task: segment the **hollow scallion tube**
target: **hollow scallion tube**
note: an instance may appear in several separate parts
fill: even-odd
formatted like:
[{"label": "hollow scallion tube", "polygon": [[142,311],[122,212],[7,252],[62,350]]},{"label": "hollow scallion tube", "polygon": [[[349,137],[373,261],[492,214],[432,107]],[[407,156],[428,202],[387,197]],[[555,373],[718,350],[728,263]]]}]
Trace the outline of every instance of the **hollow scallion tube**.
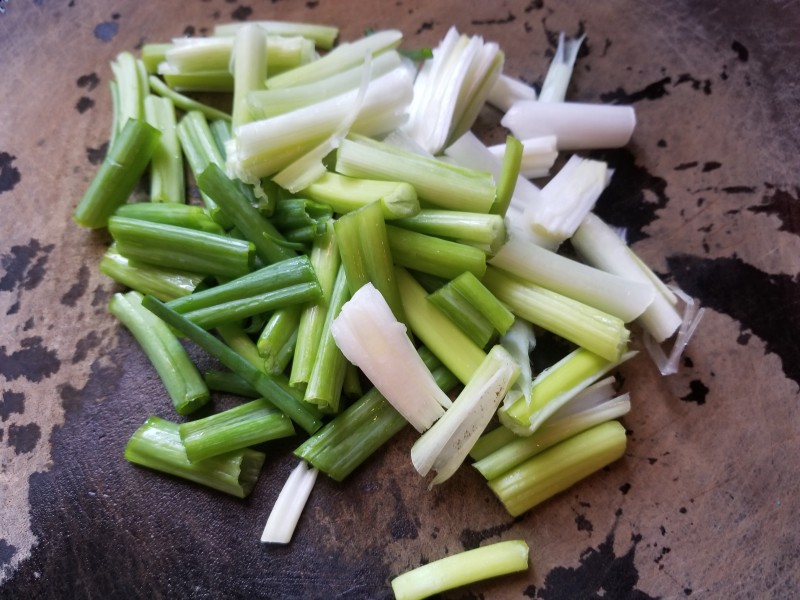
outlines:
[{"label": "hollow scallion tube", "polygon": [[238,187],[235,182],[230,179],[219,165],[210,163],[197,178],[198,187],[219,206],[241,233],[255,246],[256,252],[260,259],[268,264],[273,263],[296,256],[296,252],[277,242],[284,238],[279,231],[266,219],[259,212],[248,200]]},{"label": "hollow scallion tube", "polygon": [[626,436],[624,427],[617,421],[608,421],[576,435],[535,456],[500,476],[488,482],[489,487],[512,516],[518,516],[546,500],[622,457],[626,447]]},{"label": "hollow scallion tube", "polygon": [[141,202],[122,205],[116,210],[115,216],[137,219],[203,231],[223,235],[224,231],[207,213],[201,206],[182,204],[175,202]]},{"label": "hollow scallion tube", "polygon": [[194,463],[189,461],[179,434],[179,425],[154,416],[152,416],[135,432],[125,447],[125,458],[130,462],[186,479],[241,498],[247,497],[254,487],[265,458],[263,453],[249,449],[239,450]]},{"label": "hollow scallion tube", "polygon": [[305,401],[315,405],[321,410],[334,413],[338,412],[342,387],[347,366],[347,361],[336,343],[331,332],[331,326],[333,321],[338,315],[342,307],[350,298],[350,294],[344,268],[340,265],[330,296],[315,358],[314,363],[304,396]]},{"label": "hollow scallion tube", "polygon": [[141,120],[129,120],[113,141],[101,166],[74,212],[72,217],[78,225],[90,228],[98,228],[106,226],[110,217],[118,207],[125,203],[146,169],[157,146],[160,135],[159,131]]},{"label": "hollow scallion tube", "polygon": [[267,38],[265,30],[253,24],[248,24],[236,31],[231,57],[232,61],[231,66],[234,77],[232,124],[234,128],[252,120],[247,100],[249,92],[264,89],[267,76],[267,53],[264,49],[267,45]]},{"label": "hollow scallion tube", "polygon": [[429,209],[422,209],[416,215],[395,220],[391,225],[425,234],[452,240],[476,246],[493,254],[506,242],[506,227],[502,217],[497,214],[486,214],[451,210]]},{"label": "hollow scallion tube", "polygon": [[204,381],[210,390],[220,392],[237,395],[248,398],[258,398],[259,394],[244,379],[232,372],[220,371],[209,371],[203,374]]},{"label": "hollow scallion tube", "polygon": [[509,540],[461,552],[416,568],[393,579],[391,583],[396,600],[420,600],[448,590],[486,579],[521,571],[528,570],[529,547],[523,540]]},{"label": "hollow scallion tube", "polygon": [[404,312],[397,285],[387,231],[381,204],[376,202],[344,215],[337,220],[334,225],[339,253],[346,272],[350,293],[353,294],[366,283],[371,282],[387,302],[398,321],[405,322]]},{"label": "hollow scallion tube", "polygon": [[286,235],[287,239],[291,239],[293,233],[306,228],[315,231],[319,231],[320,235],[327,230],[326,223],[331,219],[333,211],[329,205],[311,200],[299,198],[285,198],[277,201],[271,221],[274,225]]},{"label": "hollow scallion tube", "polygon": [[118,252],[129,259],[162,267],[233,278],[239,277],[250,272],[254,249],[251,243],[226,236],[180,227],[121,217],[111,217],[108,222],[109,231],[116,241]]},{"label": "hollow scallion tube", "polygon": [[[335,480],[342,481],[378,449],[407,425],[408,421],[374,388],[372,388],[337,416],[295,450],[295,455],[305,460]],[[443,391],[448,392],[458,384],[457,378],[425,347],[421,347],[418,351],[426,366],[431,372],[437,384]]]},{"label": "hollow scallion tube", "polygon": [[161,379],[176,411],[182,415],[190,414],[207,403],[210,399],[209,391],[202,377],[179,341],[169,328],[151,312],[142,307],[142,295],[134,291],[124,294],[118,293],[113,296],[108,309],[114,315],[128,328],[140,345]]},{"label": "hollow scallion tube", "polygon": [[145,295],[152,295],[163,301],[168,301],[192,293],[202,280],[204,276],[182,271],[170,270],[142,263],[132,262],[118,252],[114,243],[104,254],[100,262],[100,271],[109,277],[122,284]]},{"label": "hollow scallion tube", "polygon": [[172,91],[176,92],[232,92],[234,88],[234,79],[230,72],[226,70],[205,71],[184,73],[177,71],[168,65],[162,65],[159,69],[159,73]]},{"label": "hollow scallion tube", "polygon": [[420,200],[425,200],[436,207],[482,213],[488,213],[494,203],[496,192],[495,185],[491,174],[460,167],[410,152],[361,136],[352,136],[342,142],[337,153],[336,171],[348,176],[395,181],[406,181],[414,187]]},{"label": "hollow scallion tube", "polygon": [[231,370],[240,376],[262,396],[270,401],[310,435],[322,426],[319,412],[303,403],[284,380],[275,376],[269,376],[259,370],[221,341],[153,297],[149,296],[142,301],[145,307],[152,311],[169,325],[175,328],[215,357]]},{"label": "hollow scallion tube", "polygon": [[416,271],[428,273],[446,279],[452,279],[465,272],[469,272],[481,278],[486,270],[486,256],[484,252],[475,247],[397,227],[386,225],[390,251],[395,264]]},{"label": "hollow scallion tube", "polygon": [[505,334],[514,322],[514,316],[472,273],[467,271],[458,276],[428,296],[429,300],[452,319],[482,349],[499,334]]},{"label": "hollow scallion tube", "polygon": [[[297,36],[312,40],[316,46],[322,49],[331,49],[338,35],[338,28],[331,26],[312,23],[268,20],[259,20],[252,22],[265,30],[269,35],[288,36]],[[227,23],[215,25],[214,30],[214,36],[227,36],[232,35],[245,23]]]},{"label": "hollow scallion tube", "polygon": [[319,202],[327,204],[337,213],[344,214],[379,200],[386,220],[410,217],[418,213],[420,208],[416,192],[413,186],[405,182],[397,182],[348,177],[336,173],[328,172],[302,191],[301,194]]},{"label": "hollow scallion tube", "polygon": [[146,69],[147,73],[152,74],[156,73],[159,65],[165,61],[166,53],[173,45],[170,43],[147,43],[142,46],[140,53],[140,58]]},{"label": "hollow scallion tube", "polygon": [[491,212],[496,215],[505,216],[512,199],[519,175],[523,154],[523,145],[518,139],[508,135],[505,147],[506,148],[500,173],[497,182],[497,190],[495,202],[492,207]]},{"label": "hollow scallion tube", "polygon": [[291,436],[296,432],[290,419],[265,399],[258,399],[201,419],[182,423],[179,427],[179,433],[190,462],[195,462],[272,440]]},{"label": "hollow scallion tube", "polygon": [[453,322],[427,299],[427,292],[408,272],[401,268],[395,270],[399,289],[408,323],[412,331],[424,344],[462,383],[466,384],[486,357],[486,353],[476,344]]},{"label": "hollow scallion tube", "polygon": [[186,198],[184,181],[183,156],[177,135],[175,109],[174,104],[170,99],[149,94],[144,100],[144,113],[148,123],[160,131],[159,143],[156,148],[151,159],[150,174],[150,196],[151,202],[185,203]]},{"label": "hollow scallion tube", "polygon": [[206,117],[210,119],[222,119],[228,121],[232,120],[230,114],[197,101],[173,90],[156,76],[152,75],[149,78],[149,84],[151,89],[160,96],[168,98],[173,101],[175,106],[185,111],[198,111]]},{"label": "hollow scallion tube", "polygon": [[115,131],[118,135],[129,119],[140,120],[145,119],[144,108],[144,99],[148,93],[148,84],[145,65],[139,62],[130,52],[120,52],[111,64],[111,68],[116,84],[117,110],[115,116]]},{"label": "hollow scallion tube", "polygon": [[310,254],[310,260],[322,289],[322,296],[319,300],[304,307],[299,322],[295,349],[290,376],[291,386],[304,390],[310,378],[317,353],[334,284],[341,262],[336,240],[334,228],[330,228],[324,235],[313,242]]},{"label": "hollow scallion tube", "polygon": [[483,284],[516,315],[597,354],[610,361],[618,360],[627,347],[629,333],[621,319],[577,301],[534,284],[516,276],[493,267],[488,267],[482,280]]},{"label": "hollow scallion tube", "polygon": [[304,307],[297,305],[282,308],[274,312],[263,329],[257,341],[257,348],[260,355],[264,360],[266,371],[271,374],[281,373],[285,370],[293,356],[298,337],[298,327]]}]

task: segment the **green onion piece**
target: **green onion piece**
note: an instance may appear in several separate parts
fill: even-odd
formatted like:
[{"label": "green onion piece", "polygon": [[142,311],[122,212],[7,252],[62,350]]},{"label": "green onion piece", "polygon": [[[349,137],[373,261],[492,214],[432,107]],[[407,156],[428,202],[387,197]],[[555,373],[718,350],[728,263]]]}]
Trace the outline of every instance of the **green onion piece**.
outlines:
[{"label": "green onion piece", "polygon": [[221,392],[249,398],[259,398],[258,392],[251,387],[244,379],[234,373],[223,371],[209,371],[203,374],[204,381],[211,391]]},{"label": "green onion piece", "polygon": [[269,376],[260,371],[241,356],[215,337],[156,299],[151,296],[146,296],[142,304],[152,311],[169,325],[178,330],[219,360],[227,367],[240,376],[262,396],[270,401],[309,434],[323,426],[318,411],[306,405],[295,394],[286,381],[276,376]]},{"label": "green onion piece", "polygon": [[304,390],[310,378],[318,349],[335,280],[341,263],[335,235],[334,228],[329,228],[324,235],[318,238],[313,242],[310,254],[310,260],[318,279],[322,292],[322,298],[316,302],[306,306],[303,310],[298,327],[297,342],[291,368],[290,382],[293,387]]},{"label": "green onion piece", "polygon": [[478,247],[493,255],[506,241],[506,228],[503,218],[497,214],[486,214],[451,210],[423,209],[413,216],[394,220],[392,225],[422,233],[452,240]]},{"label": "green onion piece", "polygon": [[208,123],[211,133],[220,154],[224,159],[226,156],[226,143],[233,138],[232,130],[230,122],[222,119],[214,119]]},{"label": "green onion piece", "polygon": [[293,356],[298,336],[298,327],[303,310],[302,306],[289,306],[275,311],[272,315],[263,329],[257,341],[257,348],[260,355],[264,360],[266,372],[270,374],[283,373]]},{"label": "green onion piece", "polygon": [[263,267],[244,276],[229,281],[225,283],[193,294],[171,302],[170,307],[180,313],[186,313],[220,305],[252,297],[302,284],[315,284],[317,280],[313,266],[307,256],[298,256]]},{"label": "green onion piece", "polygon": [[130,331],[137,340],[159,375],[178,414],[185,415],[189,414],[208,403],[210,396],[208,388],[180,342],[168,327],[150,312],[142,307],[142,295],[134,291],[124,294],[118,293],[113,296],[108,310],[119,319]]},{"label": "green onion piece", "polygon": [[414,187],[420,199],[438,207],[471,212],[488,213],[494,203],[496,192],[494,181],[491,174],[452,165],[436,159],[423,156],[360,136],[343,140],[337,152],[336,171],[348,176],[392,181],[406,181]]},{"label": "green onion piece", "polygon": [[154,152],[151,160],[150,177],[150,198],[152,202],[165,202],[184,203],[186,198],[184,182],[183,158],[177,134],[176,126],[175,107],[170,99],[148,94],[144,101],[144,113],[149,124],[160,131],[159,143]]},{"label": "green onion piece", "polygon": [[331,219],[333,211],[329,205],[306,199],[296,198],[286,198],[277,201],[271,221],[279,230],[283,231],[288,238],[293,231],[299,231],[305,228],[318,229],[323,233],[328,229],[325,222]]},{"label": "green onion piece", "polygon": [[[406,419],[392,407],[376,388],[371,388],[368,392],[343,411],[295,450],[295,455],[307,461],[336,481],[342,481],[378,449],[407,425]],[[433,375],[437,384],[444,392],[448,392],[458,384],[457,378],[425,347],[420,347],[419,354],[428,369]]]},{"label": "green onion piece", "polygon": [[482,281],[487,288],[516,315],[597,354],[610,361],[617,361],[626,350],[629,334],[622,320],[614,316],[536,285],[516,276],[493,267],[488,267]]},{"label": "green onion piece", "polygon": [[225,231],[214,221],[202,207],[171,202],[167,203],[142,202],[126,204],[117,209],[115,216],[141,220],[187,228],[223,235]]},{"label": "green onion piece", "polygon": [[179,427],[179,433],[189,459],[192,463],[257,444],[294,435],[295,431],[291,420],[265,399],[258,399],[201,419],[183,423]]},{"label": "green onion piece", "polygon": [[302,460],[292,472],[281,490],[270,514],[260,539],[261,543],[274,543],[289,544],[292,536],[316,480],[318,470],[310,467]]},{"label": "green onion piece", "polygon": [[[280,36],[299,36],[313,41],[317,47],[325,50],[332,48],[339,32],[337,27],[319,24],[300,22],[265,20],[251,21],[265,30],[269,35]],[[244,25],[243,23],[227,23],[214,26],[214,36],[225,36],[234,35],[236,31]]]},{"label": "green onion piece", "polygon": [[628,352],[617,361],[610,361],[583,348],[578,348],[555,364],[537,375],[532,384],[529,402],[524,396],[510,404],[502,406],[498,413],[501,423],[519,435],[528,436],[534,432],[554,413],[572,398],[623,362],[634,356],[636,352]]},{"label": "green onion piece", "polygon": [[284,239],[279,232],[248,200],[234,181],[232,181],[218,165],[212,163],[207,166],[197,179],[198,187],[219,206],[241,233],[255,246],[257,255],[266,263],[274,263],[297,255],[296,253],[275,241]]},{"label": "green onion piece", "polygon": [[568,86],[580,48],[585,38],[585,34],[573,40],[565,41],[565,36],[562,31],[559,36],[557,48],[547,72],[538,98],[538,102],[564,102],[565,100]]},{"label": "green onion piece", "polygon": [[160,73],[169,88],[175,92],[233,92],[234,88],[234,79],[230,72],[226,71],[203,71],[184,73],[167,68],[161,67]]},{"label": "green onion piece", "polygon": [[202,280],[203,276],[187,272],[164,269],[150,265],[132,262],[118,252],[114,243],[104,254],[100,262],[100,271],[109,277],[122,284],[145,295],[152,295],[163,301],[168,301],[192,293]]},{"label": "green onion piece", "polygon": [[384,298],[391,308],[394,315],[401,322],[405,321],[404,311],[397,287],[389,241],[381,204],[376,202],[342,216],[335,223],[336,239],[342,263],[344,266],[351,294],[370,281]]},{"label": "green onion piece", "polygon": [[511,202],[519,175],[523,154],[523,145],[520,140],[510,135],[506,137],[505,153],[503,159],[501,171],[497,183],[497,194],[495,202],[491,210],[493,214],[504,216]]},{"label": "green onion piece", "polygon": [[112,143],[101,166],[74,212],[73,218],[79,226],[91,228],[98,228],[106,226],[110,217],[119,206],[125,203],[146,169],[158,143],[160,133],[142,120],[129,120]]},{"label": "green onion piece", "polygon": [[263,453],[248,449],[240,450],[195,463],[190,462],[180,438],[178,424],[167,421],[158,417],[152,416],[136,431],[128,442],[125,449],[125,458],[130,462],[196,482],[226,493],[242,498],[247,497],[254,487],[265,458]]},{"label": "green onion piece", "polygon": [[250,270],[254,249],[250,243],[225,236],[174,226],[122,217],[111,217],[108,221],[109,230],[116,241],[119,253],[130,259],[162,267],[234,278],[247,274]]},{"label": "green onion piece", "polygon": [[166,60],[166,51],[172,47],[172,43],[147,43],[142,46],[140,53],[140,58],[146,69],[147,73],[154,74],[158,71],[158,66]]},{"label": "green onion piece", "polygon": [[488,482],[489,487],[512,516],[518,516],[622,457],[626,447],[626,436],[624,427],[617,421],[608,421],[574,436],[535,456],[497,478]]},{"label": "green onion piece", "polygon": [[247,24],[235,32],[231,68],[234,78],[232,125],[235,128],[252,120],[247,102],[248,92],[264,89],[267,76],[267,54],[264,50],[267,44],[266,32],[255,24]]},{"label": "green onion piece", "polygon": [[[505,426],[501,425],[489,432],[482,435],[472,448],[469,455],[474,461],[480,461],[512,442],[521,438]],[[208,387],[212,388],[210,382]],[[208,380],[206,375],[207,384]]]},{"label": "green onion piece", "polygon": [[342,214],[350,212],[373,202],[380,201],[385,219],[397,219],[414,216],[420,209],[415,188],[407,183],[353,178],[335,173],[328,172],[300,193],[330,206],[334,212]]},{"label": "green onion piece", "polygon": [[405,229],[386,225],[390,251],[396,265],[417,271],[431,274],[446,279],[452,279],[465,272],[469,272],[481,278],[486,270],[486,254],[478,248]]},{"label": "green onion piece", "polygon": [[231,115],[222,111],[199,102],[173,90],[156,76],[151,75],[149,79],[150,88],[160,96],[169,98],[173,102],[175,106],[185,111],[197,111],[201,113],[206,117],[210,119],[222,119],[227,121],[231,121]]},{"label": "green onion piece", "polygon": [[217,326],[217,332],[226,345],[259,371],[266,373],[264,362],[259,353],[255,344],[239,322],[227,322]]},{"label": "green onion piece", "polygon": [[344,268],[340,265],[330,296],[320,337],[314,363],[304,395],[304,400],[309,403],[315,404],[323,411],[335,413],[339,411],[339,403],[345,374],[347,367],[347,361],[336,343],[331,329],[333,321],[339,314],[343,305],[350,299],[350,294]]},{"label": "green onion piece", "polygon": [[509,540],[458,553],[411,570],[393,579],[391,583],[396,600],[420,600],[448,590],[486,579],[521,571],[527,570],[529,549],[524,540]]},{"label": "green onion piece", "polygon": [[464,272],[428,296],[429,300],[456,323],[477,345],[483,348],[500,334],[505,334],[514,322],[514,315],[470,272]]},{"label": "green onion piece", "polygon": [[466,384],[485,358],[486,353],[478,346],[456,325],[443,313],[427,300],[427,291],[406,271],[398,267],[395,272],[404,308],[411,330],[438,359],[457,376],[462,383]]},{"label": "green onion piece", "polygon": [[118,135],[129,119],[138,120],[144,119],[144,99],[148,92],[148,85],[145,67],[129,52],[121,52],[111,64],[111,68],[117,85],[117,95],[118,109],[115,130]]}]

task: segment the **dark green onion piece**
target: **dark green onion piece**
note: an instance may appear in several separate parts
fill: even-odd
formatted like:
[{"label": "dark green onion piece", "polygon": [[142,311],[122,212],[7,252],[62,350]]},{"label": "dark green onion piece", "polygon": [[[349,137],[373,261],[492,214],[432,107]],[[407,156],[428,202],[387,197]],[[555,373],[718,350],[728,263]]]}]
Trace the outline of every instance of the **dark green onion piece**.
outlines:
[{"label": "dark green onion piece", "polygon": [[204,276],[182,271],[164,269],[147,264],[132,262],[118,252],[114,243],[102,257],[99,268],[101,272],[118,282],[145,295],[152,295],[163,301],[168,301],[192,293],[202,281]]},{"label": "dark green onion piece", "polygon": [[232,372],[220,371],[208,371],[203,376],[205,382],[209,389],[213,391],[236,395],[248,398],[258,398],[259,394],[244,379]]},{"label": "dark green onion piece", "polygon": [[130,462],[196,482],[240,498],[246,497],[254,487],[265,458],[263,453],[249,449],[240,450],[195,463],[190,462],[180,438],[178,424],[167,421],[158,417],[152,416],[136,431],[128,442],[125,449],[125,458]]},{"label": "dark green onion piece", "polygon": [[293,355],[298,335],[298,327],[303,307],[297,305],[279,309],[274,312],[261,333],[257,342],[257,348],[260,355],[264,360],[266,371],[271,374],[282,373],[286,368]]},{"label": "dark green onion piece", "polygon": [[124,294],[116,293],[109,304],[109,311],[125,325],[137,340],[159,375],[178,414],[188,415],[207,403],[210,399],[210,393],[202,377],[180,342],[167,325],[150,312],[142,307],[142,295],[134,291]]},{"label": "dark green onion piece", "polygon": [[[407,425],[406,421],[376,389],[372,388],[363,396],[346,409],[295,450],[295,455],[305,460],[337,481],[343,480],[379,448]],[[458,384],[457,378],[440,363],[427,348],[421,347],[418,352],[441,389],[448,392]]]},{"label": "dark green onion piece", "polygon": [[184,423],[179,426],[180,438],[184,445],[187,456],[192,463],[257,444],[294,435],[295,431],[290,419],[264,398],[252,401],[204,418]]},{"label": "dark green onion piece", "polygon": [[454,278],[466,271],[472,273],[479,278],[486,272],[486,254],[478,248],[388,225],[386,229],[391,253],[396,265],[448,279]]},{"label": "dark green onion piece", "polygon": [[185,111],[197,111],[201,113],[206,117],[210,119],[220,119],[230,121],[231,115],[222,111],[199,102],[173,90],[156,76],[150,75],[149,80],[150,88],[159,95],[171,99],[176,107],[183,109]]},{"label": "dark green onion piece", "polygon": [[117,209],[115,216],[137,219],[188,228],[223,235],[224,231],[208,214],[201,206],[173,203],[163,203],[143,202],[139,203],[125,204]]},{"label": "dark green onion piece", "polygon": [[296,256],[295,252],[272,241],[283,238],[278,230],[266,219],[259,212],[248,200],[235,183],[224,172],[220,167],[212,163],[199,175],[197,182],[200,190],[214,201],[228,217],[242,234],[255,246],[257,255],[266,263],[273,263]]},{"label": "dark green onion piece", "polygon": [[157,146],[160,135],[159,131],[142,120],[131,119],[124,126],[112,144],[100,168],[74,212],[73,218],[78,225],[90,228],[106,227],[111,216],[118,207],[125,203],[144,173]]},{"label": "dark green onion piece", "polygon": [[504,217],[511,202],[519,174],[523,153],[523,146],[520,140],[510,135],[506,139],[506,148],[497,185],[496,198],[490,212]]},{"label": "dark green onion piece", "polygon": [[323,425],[318,411],[302,402],[284,379],[264,374],[221,341],[153,297],[147,295],[142,304],[171,326],[182,333],[223,363],[226,367],[240,376],[262,396],[270,401],[310,435]]},{"label": "dark green onion piece", "polygon": [[250,272],[254,249],[252,244],[226,236],[180,227],[121,217],[111,217],[108,222],[109,230],[117,243],[118,252],[129,259],[166,268],[184,270],[192,272],[234,278],[242,276]]}]

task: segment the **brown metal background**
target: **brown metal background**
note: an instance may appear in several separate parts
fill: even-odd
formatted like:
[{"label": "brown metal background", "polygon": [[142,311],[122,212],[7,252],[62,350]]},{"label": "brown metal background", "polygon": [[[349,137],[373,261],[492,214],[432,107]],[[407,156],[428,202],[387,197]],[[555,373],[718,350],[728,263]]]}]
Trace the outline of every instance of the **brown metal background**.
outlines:
[{"label": "brown metal background", "polygon": [[[790,598],[800,596],[798,515],[800,340],[800,178],[798,174],[800,99],[798,88],[800,7],[797,2],[666,2],[440,1],[177,2],[5,0],[0,18],[0,379],[0,598],[389,598],[389,579],[412,567],[482,543],[524,537],[532,547],[529,572],[448,593],[447,598]],[[698,298],[709,310],[678,375],[662,379],[644,356],[621,368],[635,407],[624,421],[631,434],[625,459],[517,520],[509,518],[473,469],[463,468],[449,483],[429,492],[407,460],[413,437],[407,430],[341,486],[321,477],[289,547],[260,546],[259,533],[291,465],[291,443],[273,445],[261,479],[249,500],[242,501],[133,467],[121,458],[126,439],[149,414],[171,417],[159,382],[130,337],[104,310],[114,285],[96,270],[108,236],[74,227],[69,215],[93,175],[110,123],[109,62],[119,51],[182,35],[204,35],[218,22],[259,18],[326,21],[341,27],[342,39],[358,37],[366,27],[403,29],[409,47],[436,43],[450,25],[500,42],[507,54],[507,72],[540,84],[559,31],[589,35],[569,93],[574,101],[634,103],[639,123],[630,147],[602,154],[618,171],[598,210],[614,224],[628,227],[636,249],[655,269]],[[499,140],[498,115],[487,109],[478,128]]]}]

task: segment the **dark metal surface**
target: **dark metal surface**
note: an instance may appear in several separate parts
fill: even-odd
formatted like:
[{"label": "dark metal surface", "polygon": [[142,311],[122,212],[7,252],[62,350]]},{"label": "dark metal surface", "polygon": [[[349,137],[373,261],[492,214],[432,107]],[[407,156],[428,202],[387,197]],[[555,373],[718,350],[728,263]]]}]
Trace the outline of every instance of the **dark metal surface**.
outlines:
[{"label": "dark metal surface", "polygon": [[[451,598],[788,598],[800,596],[798,502],[800,427],[797,414],[800,379],[800,174],[800,91],[798,87],[800,6],[795,2],[456,2],[278,2],[245,4],[219,0],[186,3],[8,0],[0,3],[0,308],[3,319],[0,362],[0,598],[387,598],[390,578],[412,567],[482,543],[522,537],[532,546],[529,572],[448,593]],[[68,217],[96,169],[109,128],[108,62],[121,50],[182,35],[204,35],[218,22],[258,18],[312,20],[340,25],[343,39],[358,37],[366,27],[403,29],[408,47],[436,43],[451,25],[502,43],[508,72],[540,84],[559,31],[589,35],[569,93],[577,101],[634,103],[639,124],[629,147],[602,154],[617,171],[597,210],[615,225],[626,226],[640,256],[710,308],[677,376],[662,379],[643,355],[620,370],[635,407],[624,421],[630,432],[627,456],[613,466],[518,519],[509,518],[473,469],[465,468],[440,488],[428,492],[407,458],[414,436],[407,430],[342,485],[321,477],[289,547],[260,546],[259,533],[293,461],[294,441],[271,445],[262,477],[249,500],[241,501],[129,465],[121,458],[125,441],[149,414],[172,417],[159,382],[130,337],[104,310],[114,285],[96,269],[108,235],[79,230]],[[485,110],[478,128],[493,140],[501,138],[497,113]]]}]

